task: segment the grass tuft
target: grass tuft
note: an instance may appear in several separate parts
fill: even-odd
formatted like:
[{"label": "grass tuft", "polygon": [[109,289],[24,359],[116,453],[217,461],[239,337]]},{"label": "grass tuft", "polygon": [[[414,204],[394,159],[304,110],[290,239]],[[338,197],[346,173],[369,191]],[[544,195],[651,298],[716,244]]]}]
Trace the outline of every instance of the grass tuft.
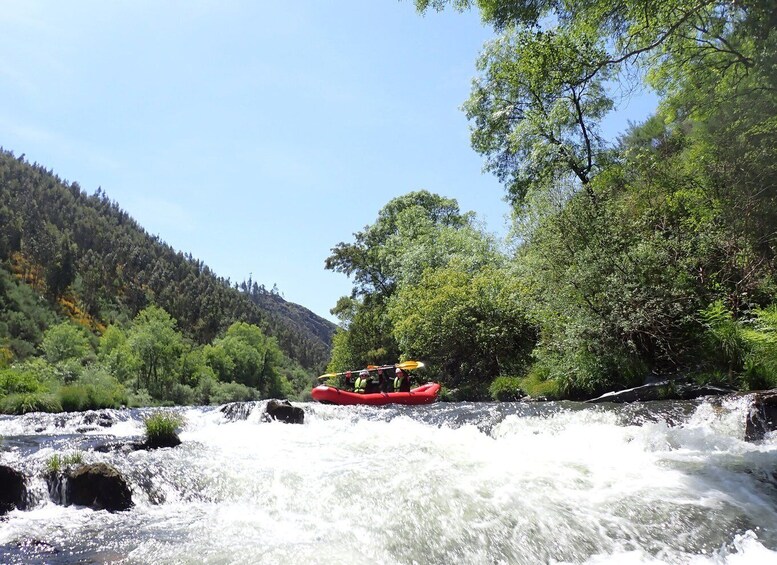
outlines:
[{"label": "grass tuft", "polygon": [[179,441],[177,431],[184,425],[184,418],[177,414],[162,412],[156,412],[145,419],[146,440],[149,445],[158,446],[176,445]]},{"label": "grass tuft", "polygon": [[83,453],[79,451],[75,451],[65,455],[61,455],[57,453],[51,456],[46,463],[46,468],[49,473],[59,473],[62,469],[72,465],[79,465],[84,462]]}]

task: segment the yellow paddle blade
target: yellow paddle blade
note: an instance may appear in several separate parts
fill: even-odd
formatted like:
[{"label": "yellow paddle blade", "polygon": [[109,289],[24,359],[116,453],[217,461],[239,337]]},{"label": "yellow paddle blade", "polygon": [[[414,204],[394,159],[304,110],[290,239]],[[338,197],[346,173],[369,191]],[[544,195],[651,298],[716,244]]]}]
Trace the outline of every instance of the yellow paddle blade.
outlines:
[{"label": "yellow paddle blade", "polygon": [[397,368],[408,371],[422,368],[425,366],[423,362],[410,360],[397,364],[396,367]]},{"label": "yellow paddle blade", "polygon": [[338,375],[338,373],[327,373],[329,374],[324,374],[318,377],[319,380],[329,379]]}]

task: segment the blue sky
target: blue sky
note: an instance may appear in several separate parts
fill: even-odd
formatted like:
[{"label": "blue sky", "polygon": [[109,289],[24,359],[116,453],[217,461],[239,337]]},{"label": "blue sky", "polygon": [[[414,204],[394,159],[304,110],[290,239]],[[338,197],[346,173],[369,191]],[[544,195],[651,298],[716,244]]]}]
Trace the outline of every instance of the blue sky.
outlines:
[{"label": "blue sky", "polygon": [[[468,95],[476,57],[492,31],[481,26],[477,13],[416,14],[411,0],[300,0],[293,2],[235,0],[141,1],[54,1],[7,0],[0,11],[0,145],[41,164],[90,193],[100,187],[147,230],[179,250],[190,253],[233,282],[251,277],[269,288],[276,284],[284,296],[327,318],[338,297],[351,292],[348,278],[322,268],[331,248],[374,221],[380,208],[395,197],[420,188],[457,199],[463,211],[474,210],[490,232],[505,234],[508,209],[496,179],[481,172],[483,161],[470,147],[468,123],[460,107]],[[605,132],[613,138],[631,121],[641,121],[654,107],[654,97],[636,95],[607,122]]]}]

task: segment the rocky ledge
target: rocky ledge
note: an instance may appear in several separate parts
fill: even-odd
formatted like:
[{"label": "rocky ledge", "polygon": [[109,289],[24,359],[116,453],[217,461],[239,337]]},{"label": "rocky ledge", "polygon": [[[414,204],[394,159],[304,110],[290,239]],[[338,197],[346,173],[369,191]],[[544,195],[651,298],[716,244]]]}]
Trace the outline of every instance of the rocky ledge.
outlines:
[{"label": "rocky ledge", "polygon": [[26,505],[26,496],[27,492],[26,485],[26,479],[22,473],[7,466],[0,465],[0,515],[3,515],[15,509],[25,509]]},{"label": "rocky ledge", "polygon": [[81,465],[72,469],[68,468],[60,472],[51,472],[46,477],[50,497],[54,502],[67,506],[72,505],[85,506],[97,510],[120,511],[130,509],[133,505],[130,488],[125,479],[115,468],[104,463]]}]

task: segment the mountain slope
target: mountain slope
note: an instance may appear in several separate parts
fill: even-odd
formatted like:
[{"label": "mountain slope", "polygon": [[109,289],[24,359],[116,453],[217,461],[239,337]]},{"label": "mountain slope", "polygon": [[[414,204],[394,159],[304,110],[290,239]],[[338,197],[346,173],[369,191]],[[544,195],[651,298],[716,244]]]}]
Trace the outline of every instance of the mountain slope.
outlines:
[{"label": "mountain slope", "polygon": [[[327,362],[335,325],[301,306],[287,302],[276,294],[257,288],[256,292],[244,285],[242,291],[214,273],[201,261],[174,249],[156,236],[151,236],[132,218],[100,190],[88,196],[77,183],[68,183],[37,164],[31,164],[0,148],[0,265],[15,274],[18,281],[32,288],[58,316],[67,316],[99,332],[108,324],[130,319],[150,303],[162,307],[176,319],[182,332],[197,343],[208,343],[236,320],[258,325],[268,334],[276,337],[281,348],[289,357],[308,369],[318,369]],[[13,339],[14,328],[5,323],[5,331],[0,325],[0,338]],[[15,356],[23,356],[26,351],[14,350]]]}]

